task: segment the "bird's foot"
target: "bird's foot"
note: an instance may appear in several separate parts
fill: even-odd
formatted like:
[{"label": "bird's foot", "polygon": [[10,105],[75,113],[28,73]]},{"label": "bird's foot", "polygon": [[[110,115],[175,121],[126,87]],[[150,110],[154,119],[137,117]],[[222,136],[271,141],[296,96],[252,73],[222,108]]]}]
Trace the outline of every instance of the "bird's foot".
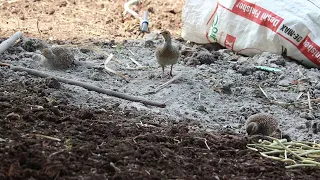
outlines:
[{"label": "bird's foot", "polygon": [[161,76],[161,80],[162,79],[168,78],[169,79],[173,77],[172,74],[168,73],[165,75],[164,72]]},{"label": "bird's foot", "polygon": [[173,77],[172,72],[169,72],[166,77],[168,77],[168,79]]}]

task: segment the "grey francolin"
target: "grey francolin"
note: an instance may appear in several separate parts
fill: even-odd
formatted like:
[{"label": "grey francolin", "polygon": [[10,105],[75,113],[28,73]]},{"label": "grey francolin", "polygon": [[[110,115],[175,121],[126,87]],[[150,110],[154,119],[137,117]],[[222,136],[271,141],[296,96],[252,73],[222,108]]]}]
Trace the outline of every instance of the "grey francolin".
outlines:
[{"label": "grey francolin", "polygon": [[168,31],[164,31],[160,33],[163,37],[165,41],[163,45],[157,48],[155,53],[157,61],[162,68],[163,73],[164,75],[164,70],[165,66],[170,65],[171,65],[171,69],[168,75],[172,77],[173,76],[172,73],[173,65],[177,63],[179,59],[180,55],[180,52],[178,48],[172,44],[172,40],[171,33]]}]

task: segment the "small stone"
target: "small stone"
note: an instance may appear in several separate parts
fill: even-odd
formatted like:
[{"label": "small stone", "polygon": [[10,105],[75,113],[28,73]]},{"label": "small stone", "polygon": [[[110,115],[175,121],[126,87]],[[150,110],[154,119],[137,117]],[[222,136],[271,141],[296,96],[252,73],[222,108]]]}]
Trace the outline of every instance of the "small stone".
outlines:
[{"label": "small stone", "polygon": [[206,108],[202,105],[201,105],[197,107],[197,110],[203,112],[207,112]]},{"label": "small stone", "polygon": [[91,51],[89,48],[88,48],[82,47],[84,48],[80,48],[80,52],[85,53],[85,54]]},{"label": "small stone", "polygon": [[236,55],[231,55],[233,56],[230,56],[224,60],[228,61],[237,61],[238,60],[240,56]]},{"label": "small stone", "polygon": [[189,49],[185,48],[181,50],[181,55],[185,56],[186,57],[192,56],[192,55],[194,51],[195,50],[191,50]]},{"label": "small stone", "polygon": [[224,49],[224,47],[218,43],[207,43],[209,44],[204,44],[203,47],[204,48],[208,50],[209,51],[217,51],[221,49]]},{"label": "small stone", "polygon": [[221,89],[222,89],[224,93],[231,94],[232,92],[231,88],[233,84],[233,82],[229,81],[227,82],[225,82],[222,87]]},{"label": "small stone", "polygon": [[264,167],[260,167],[259,170],[260,168],[260,172],[268,170]]},{"label": "small stone", "polygon": [[211,64],[215,62],[216,60],[215,56],[209,52],[205,51],[200,51],[202,52],[199,52],[197,56],[196,55],[196,59],[201,63],[199,64]]},{"label": "small stone", "polygon": [[292,82],[288,79],[282,79],[284,80],[280,80],[277,84],[281,86],[289,86],[291,83]]},{"label": "small stone", "polygon": [[145,43],[145,47],[147,48],[151,47],[155,47],[154,42],[151,40],[146,40]]},{"label": "small stone", "polygon": [[312,131],[315,135],[316,134],[319,132],[320,128],[318,123],[316,122],[315,121],[312,125]]},{"label": "small stone", "polygon": [[197,67],[199,70],[204,70],[208,69],[208,66],[204,64],[201,65]]},{"label": "small stone", "polygon": [[9,108],[11,107],[11,104],[7,102],[0,102],[0,109]]},{"label": "small stone", "polygon": [[235,72],[242,74],[240,75],[245,75],[243,76],[254,74],[252,73],[256,71],[256,68],[252,65],[243,64],[243,65],[233,67],[235,68],[233,69],[237,71]]},{"label": "small stone", "polygon": [[148,77],[148,79],[154,79],[155,78],[155,74],[150,74]]},{"label": "small stone", "polygon": [[281,66],[285,66],[285,59],[282,57],[278,57],[270,59],[269,58],[269,63],[271,63]]},{"label": "small stone", "polygon": [[80,113],[80,118],[84,120],[87,119],[91,119],[95,116],[94,115],[92,112],[88,111],[85,111]]},{"label": "small stone", "polygon": [[311,128],[311,123],[312,122],[308,121],[306,122],[305,123],[305,124],[308,129]]},{"label": "small stone", "polygon": [[308,120],[312,120],[315,119],[314,115],[310,112],[303,112],[299,114],[300,117]]},{"label": "small stone", "polygon": [[192,57],[188,57],[184,60],[186,61],[186,65],[190,65],[188,66],[193,65],[199,65],[200,63],[201,62],[197,61],[197,59]]},{"label": "small stone", "polygon": [[305,92],[307,88],[303,85],[301,85],[299,84],[297,88],[299,92]]},{"label": "small stone", "polygon": [[19,114],[12,112],[8,114],[7,117],[8,120],[20,120],[21,118]]},{"label": "small stone", "polygon": [[[306,125],[307,123],[306,124],[302,124],[296,127],[296,129],[306,129]],[[310,121],[306,121],[308,122]]]},{"label": "small stone", "polygon": [[61,84],[60,83],[57,79],[53,78],[52,78],[48,79],[48,80],[47,84],[49,88],[60,89],[61,88]]}]

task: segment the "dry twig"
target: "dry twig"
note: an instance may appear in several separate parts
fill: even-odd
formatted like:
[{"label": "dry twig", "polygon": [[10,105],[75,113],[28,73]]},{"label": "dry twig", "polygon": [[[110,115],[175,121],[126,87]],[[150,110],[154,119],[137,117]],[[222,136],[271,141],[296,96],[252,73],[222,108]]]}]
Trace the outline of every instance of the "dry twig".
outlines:
[{"label": "dry twig", "polygon": [[120,168],[116,167],[114,163],[112,162],[110,162],[110,166],[113,168],[114,168],[115,171],[119,173],[121,172]]},{"label": "dry twig", "polygon": [[309,91],[307,92],[308,102],[309,109],[311,112],[312,109],[310,97],[310,95]]},{"label": "dry twig", "polygon": [[67,150],[65,149],[61,149],[63,150],[60,150],[49,155],[49,159],[53,156],[63,152]]},{"label": "dry twig", "polygon": [[165,83],[159,86],[153,91],[148,92],[143,95],[150,94],[154,94],[156,93],[170,84],[175,81],[182,77],[182,73],[179,74],[175,76]]},{"label": "dry twig", "polygon": [[195,138],[202,140],[204,140],[204,144],[205,144],[208,150],[211,150],[207,143],[207,139],[206,138],[196,137]]},{"label": "dry twig", "polygon": [[40,134],[33,134],[36,136],[48,139],[58,141],[59,141],[60,143],[61,139],[49,136]]},{"label": "dry twig", "polygon": [[162,107],[163,108],[167,106],[163,103],[156,102],[145,99],[140,97],[132,96],[114,91],[97,87],[90,84],[61,77],[49,75],[37,70],[27,68],[18,66],[13,66],[9,64],[1,63],[0,62],[0,66],[6,66],[10,67],[13,71],[23,71],[28,73],[39,77],[46,78],[50,77],[64,83],[78,86],[82,87],[90,91],[93,91],[111,96],[117,97],[123,99],[135,102],[139,102],[145,105],[148,105],[160,107]]},{"label": "dry twig", "polygon": [[104,66],[106,70],[119,76],[125,80],[127,82],[129,82],[128,79],[129,78],[124,75],[111,69],[112,68],[107,67],[107,65],[111,60],[113,58],[113,54],[110,54],[106,60],[105,59]]}]

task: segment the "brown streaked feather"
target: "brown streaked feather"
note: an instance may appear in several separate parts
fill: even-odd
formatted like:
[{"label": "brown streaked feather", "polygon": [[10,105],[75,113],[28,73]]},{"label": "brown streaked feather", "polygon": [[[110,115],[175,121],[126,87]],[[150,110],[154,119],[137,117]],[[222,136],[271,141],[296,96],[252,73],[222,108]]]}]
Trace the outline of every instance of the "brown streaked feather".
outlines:
[{"label": "brown streaked feather", "polygon": [[252,115],[247,119],[246,124],[246,130],[249,135],[261,134],[264,135],[269,135],[276,131],[278,128],[278,121],[275,117],[270,114],[266,113],[259,113],[257,114]]}]

